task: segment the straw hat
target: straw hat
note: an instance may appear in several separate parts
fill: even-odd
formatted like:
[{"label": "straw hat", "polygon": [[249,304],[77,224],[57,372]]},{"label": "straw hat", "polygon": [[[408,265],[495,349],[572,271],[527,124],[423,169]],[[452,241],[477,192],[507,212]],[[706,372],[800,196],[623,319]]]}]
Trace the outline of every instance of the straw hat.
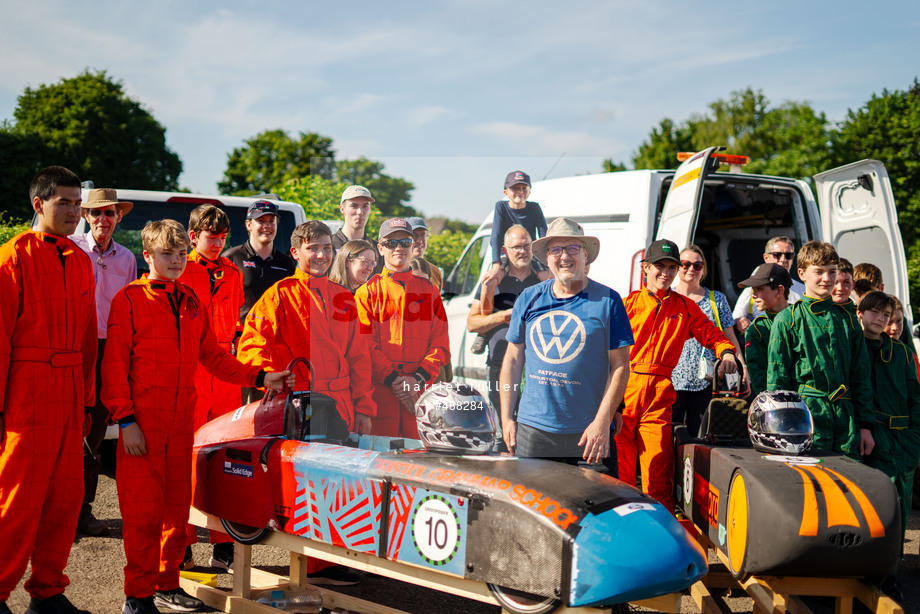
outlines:
[{"label": "straw hat", "polygon": [[112,188],[98,188],[90,191],[87,201],[82,202],[82,207],[88,209],[92,209],[105,207],[109,205],[116,205],[119,209],[123,216],[128,213],[133,209],[133,203],[124,201],[118,201],[116,190]]},{"label": "straw hat", "polygon": [[600,242],[597,237],[586,236],[582,227],[576,222],[567,218],[556,218],[549,224],[546,236],[533,242],[532,247],[533,252],[541,261],[546,262],[546,251],[549,241],[554,238],[567,237],[573,237],[579,239],[584,244],[587,254],[587,264],[591,263],[598,257]]}]

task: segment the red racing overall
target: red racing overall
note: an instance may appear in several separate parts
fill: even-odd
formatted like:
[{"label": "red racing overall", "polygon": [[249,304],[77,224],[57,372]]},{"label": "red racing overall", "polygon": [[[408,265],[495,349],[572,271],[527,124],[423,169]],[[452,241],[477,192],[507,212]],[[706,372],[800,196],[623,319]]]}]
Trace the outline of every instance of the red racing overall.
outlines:
[{"label": "red racing overall", "polygon": [[[240,310],[244,303],[244,294],[241,272],[230,260],[222,256],[214,261],[208,260],[195,250],[188,255],[188,264],[179,281],[192,289],[208,313],[212,331],[220,347],[229,353],[235,338],[241,329],[239,318]],[[240,404],[240,387],[221,380],[210,373],[203,365],[199,365],[195,374],[195,386],[197,394],[197,402],[195,408],[195,429],[221,415],[237,409]]]},{"label": "red racing overall", "polygon": [[[338,412],[348,425],[349,431],[354,431],[355,412],[372,417],[376,415],[376,407],[372,399],[371,364],[367,336],[360,334],[354,297],[348,290],[324,277],[314,277],[297,267],[294,275],[276,283],[255,303],[247,316],[243,334],[240,339],[238,356],[242,361],[273,371],[283,371],[293,358],[304,357],[312,362],[317,378],[312,382],[307,367],[299,363],[294,370],[298,388],[321,392],[335,399]],[[333,564],[309,556],[307,560],[307,574],[311,575]]]},{"label": "red racing overall", "polygon": [[5,439],[0,445],[0,601],[6,600],[23,575],[31,559],[32,573],[24,588],[34,599],[46,599],[63,592],[69,581],[64,572],[74,537],[82,499],[82,437],[85,407],[95,403],[94,369],[96,353],[95,294],[92,267],[87,255],[69,239],[51,234],[28,231],[15,237],[0,248],[0,413],[4,419]]},{"label": "red racing overall", "polygon": [[372,399],[371,362],[367,336],[360,334],[358,318],[354,297],[348,290],[324,277],[315,277],[297,268],[294,275],[278,282],[264,293],[250,310],[240,342],[238,356],[241,361],[273,371],[283,371],[294,358],[305,357],[313,364],[316,374],[316,382],[310,381],[310,373],[304,364],[297,365],[294,371],[298,387],[324,393],[335,399],[338,411],[350,430],[354,432],[355,412],[372,417],[376,415],[376,407]]},{"label": "red racing overall", "polygon": [[180,282],[144,279],[128,284],[113,300],[107,331],[107,343],[103,367],[104,380],[103,401],[116,421],[133,416],[143,432],[147,453],[141,456],[127,455],[120,443],[117,452],[117,485],[127,563],[125,567],[125,595],[140,598],[151,596],[156,590],[167,591],[179,587],[179,570],[186,544],[186,528],[191,500],[191,470],[196,394],[194,376],[199,363],[238,386],[254,385],[260,368],[241,364],[218,344],[210,328],[207,312],[200,306],[192,290]]}]

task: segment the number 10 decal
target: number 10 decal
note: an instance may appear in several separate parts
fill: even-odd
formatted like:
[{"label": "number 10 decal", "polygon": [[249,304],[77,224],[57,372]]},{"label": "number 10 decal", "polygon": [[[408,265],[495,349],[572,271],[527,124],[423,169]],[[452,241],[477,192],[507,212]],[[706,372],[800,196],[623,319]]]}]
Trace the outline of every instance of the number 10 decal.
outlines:
[{"label": "number 10 decal", "polygon": [[429,494],[420,501],[412,515],[411,524],[412,539],[419,556],[428,563],[435,566],[441,566],[450,562],[457,553],[461,540],[461,525],[459,515],[450,501],[441,495]]}]

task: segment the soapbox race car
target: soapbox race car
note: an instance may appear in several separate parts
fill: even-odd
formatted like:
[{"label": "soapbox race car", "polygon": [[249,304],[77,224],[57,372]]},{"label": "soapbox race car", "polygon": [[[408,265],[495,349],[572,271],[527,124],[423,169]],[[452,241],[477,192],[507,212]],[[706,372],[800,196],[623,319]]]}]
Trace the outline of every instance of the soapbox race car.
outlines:
[{"label": "soapbox race car", "polygon": [[[897,566],[901,544],[901,518],[897,492],[891,480],[884,473],[838,453],[819,451],[799,453],[771,453],[749,439],[746,407],[735,400],[715,398],[702,420],[710,425],[702,438],[691,437],[684,426],[675,426],[675,487],[678,506],[725,556],[730,572],[735,576],[883,577],[893,573]],[[796,393],[777,391],[758,396],[751,405],[770,393],[784,402],[804,404]]]},{"label": "soapbox race car", "polygon": [[282,532],[488,584],[496,599],[510,612],[550,612],[562,603],[568,606],[604,606],[658,596],[687,588],[707,573],[707,562],[701,548],[665,508],[634,488],[598,472],[549,461],[502,456],[465,456],[430,452],[405,445],[416,441],[352,435],[346,441],[329,441],[311,422],[335,401],[321,393],[298,392],[267,397],[206,424],[196,433],[193,463],[194,507],[220,518],[227,532],[240,543],[256,543],[270,531]]}]

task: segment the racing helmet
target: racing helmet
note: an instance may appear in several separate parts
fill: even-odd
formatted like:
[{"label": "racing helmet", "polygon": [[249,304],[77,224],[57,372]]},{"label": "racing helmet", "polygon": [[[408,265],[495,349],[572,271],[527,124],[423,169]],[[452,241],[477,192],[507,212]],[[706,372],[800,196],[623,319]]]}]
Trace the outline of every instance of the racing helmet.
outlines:
[{"label": "racing helmet", "polygon": [[427,389],[416,402],[415,409],[419,437],[428,451],[456,454],[486,454],[491,450],[495,438],[492,412],[488,401],[474,388],[465,384],[441,383]]},{"label": "racing helmet", "polygon": [[751,403],[748,413],[748,429],[751,441],[755,449],[766,452],[794,455],[801,455],[808,451],[813,443],[814,429],[811,413],[804,401],[797,393],[789,391],[766,391],[759,394]]}]

